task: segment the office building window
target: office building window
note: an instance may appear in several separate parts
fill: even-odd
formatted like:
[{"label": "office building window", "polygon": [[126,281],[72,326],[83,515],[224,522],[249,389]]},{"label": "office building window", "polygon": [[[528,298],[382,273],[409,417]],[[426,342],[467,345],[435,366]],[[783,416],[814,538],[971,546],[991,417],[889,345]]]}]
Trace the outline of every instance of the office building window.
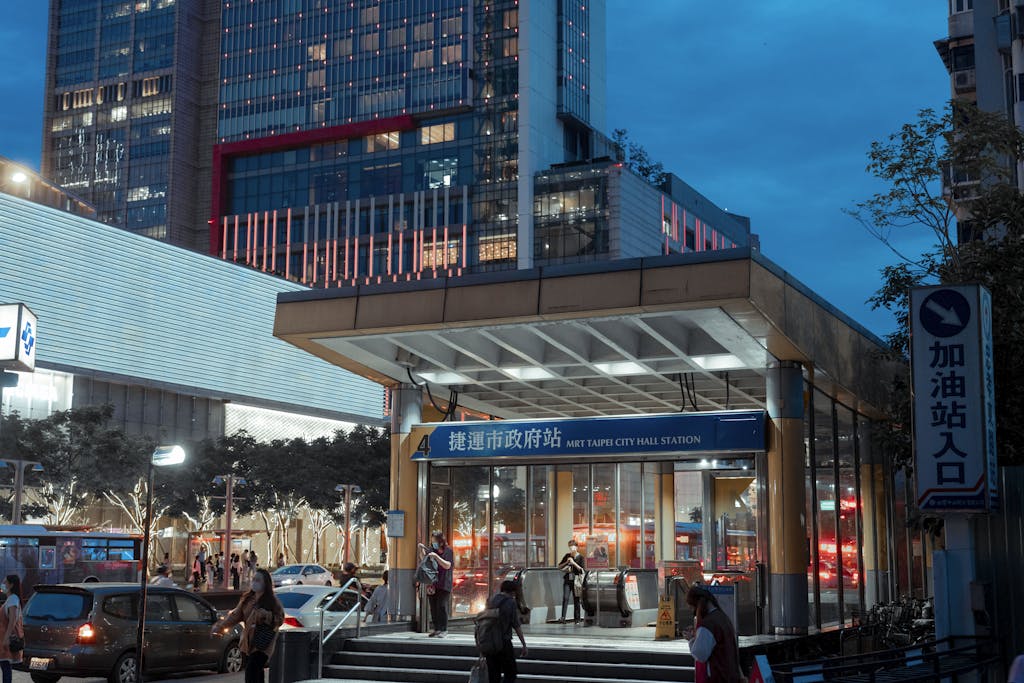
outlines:
[{"label": "office building window", "polygon": [[973,10],[973,0],[950,0],[950,14],[960,13]]},{"label": "office building window", "polygon": [[413,68],[425,68],[433,66],[433,48],[419,51],[415,53],[413,63]]},{"label": "office building window", "polygon": [[365,148],[367,153],[371,153],[398,149],[400,136],[399,132],[395,131],[394,132],[380,133],[365,138]]},{"label": "office building window", "polygon": [[443,142],[449,142],[455,140],[455,126],[454,122],[421,127],[421,144],[428,145]]}]

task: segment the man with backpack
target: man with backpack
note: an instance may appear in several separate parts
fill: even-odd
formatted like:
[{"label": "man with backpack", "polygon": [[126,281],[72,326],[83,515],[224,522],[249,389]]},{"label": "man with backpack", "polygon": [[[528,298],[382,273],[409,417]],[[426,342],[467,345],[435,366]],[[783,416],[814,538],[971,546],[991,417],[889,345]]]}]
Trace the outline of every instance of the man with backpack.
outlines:
[{"label": "man with backpack", "polygon": [[517,636],[522,646],[520,656],[525,658],[528,652],[521,626],[518,606],[516,598],[518,585],[514,580],[506,580],[501,583],[500,591],[488,600],[487,607],[476,619],[475,637],[479,652],[486,658],[489,683],[501,683],[504,674],[503,683],[515,683],[517,676],[516,658],[512,641],[513,630]]}]

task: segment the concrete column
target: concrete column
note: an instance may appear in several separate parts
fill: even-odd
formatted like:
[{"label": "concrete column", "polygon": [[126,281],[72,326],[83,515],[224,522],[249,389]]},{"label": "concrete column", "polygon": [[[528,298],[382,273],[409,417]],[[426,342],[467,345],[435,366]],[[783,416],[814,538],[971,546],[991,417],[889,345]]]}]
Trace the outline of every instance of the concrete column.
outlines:
[{"label": "concrete column", "polygon": [[416,437],[411,434],[412,426],[421,421],[421,391],[413,385],[402,385],[390,389],[392,413],[391,420],[391,484],[390,505],[392,510],[399,510],[405,513],[404,536],[388,540],[389,554],[388,558],[391,610],[400,620],[412,619],[416,612],[416,596],[413,584],[413,578],[417,564],[417,543],[421,541],[418,537],[422,525],[418,517],[417,495],[418,491],[418,465],[410,459],[416,445],[413,441]]},{"label": "concrete column", "polygon": [[769,592],[771,624],[776,634],[802,634],[808,631],[808,614],[807,549],[805,459],[803,432],[804,396],[801,366],[797,363],[783,361],[769,368],[766,378],[766,387],[769,428],[767,467],[769,526],[770,531],[768,564],[770,573]]}]

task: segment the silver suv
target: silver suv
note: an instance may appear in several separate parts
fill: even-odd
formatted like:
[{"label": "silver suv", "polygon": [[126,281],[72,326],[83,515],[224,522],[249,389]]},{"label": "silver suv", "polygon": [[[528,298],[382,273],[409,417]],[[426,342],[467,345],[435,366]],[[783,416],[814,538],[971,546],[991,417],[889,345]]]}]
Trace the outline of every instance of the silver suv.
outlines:
[{"label": "silver suv", "polygon": [[[136,683],[136,644],[140,590],[137,584],[85,583],[37,586],[24,611],[25,645],[23,668],[28,670],[34,683],[54,683],[63,676],[84,677],[102,676],[112,683]],[[235,673],[241,670],[243,657],[239,647],[241,629],[237,627],[216,636],[210,636],[211,626],[219,619],[216,610],[203,599],[180,589],[150,587],[147,592],[146,627],[146,675],[163,671],[212,670]]]}]

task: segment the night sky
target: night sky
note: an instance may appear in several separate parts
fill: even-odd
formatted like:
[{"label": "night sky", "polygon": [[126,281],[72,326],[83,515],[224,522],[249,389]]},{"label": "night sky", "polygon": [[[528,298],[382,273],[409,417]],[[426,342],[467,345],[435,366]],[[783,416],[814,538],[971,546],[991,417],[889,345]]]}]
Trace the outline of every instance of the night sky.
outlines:
[{"label": "night sky", "polygon": [[[949,80],[931,42],[946,35],[946,3],[933,0],[867,0],[860,2],[789,0],[713,2],[690,0],[608,0],[608,128],[625,128],[652,156],[722,207],[750,217],[764,254],[873,332],[883,335],[894,327],[889,314],[870,311],[865,301],[879,285],[878,269],[896,257],[840,211],[879,188],[864,172],[869,143],[887,136],[925,107],[941,108],[949,95]],[[39,168],[47,10],[46,0],[6,1],[0,27],[0,40],[6,48],[0,75],[0,154]],[[929,243],[926,234],[908,235],[901,244],[913,253]]]}]

